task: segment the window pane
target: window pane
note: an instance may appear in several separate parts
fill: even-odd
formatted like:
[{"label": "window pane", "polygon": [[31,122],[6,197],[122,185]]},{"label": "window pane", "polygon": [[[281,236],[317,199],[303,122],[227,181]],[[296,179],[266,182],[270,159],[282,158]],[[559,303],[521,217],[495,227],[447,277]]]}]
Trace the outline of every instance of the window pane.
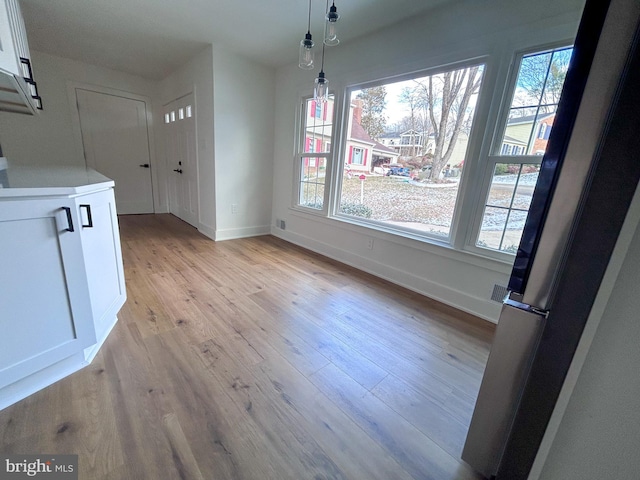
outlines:
[{"label": "window pane", "polygon": [[467,156],[467,147],[484,68],[483,64],[430,75],[351,92],[346,139],[342,185],[339,208],[340,213],[378,221],[393,226],[443,236],[449,236],[457,198],[459,182]]},{"label": "window pane", "polygon": [[480,233],[476,245],[482,247],[489,248],[515,254],[518,247],[540,168],[540,164],[496,164],[484,214]]},{"label": "window pane", "polygon": [[305,119],[303,144],[301,150],[304,153],[328,153],[328,149],[331,143],[332,127],[334,104],[334,96],[330,95],[327,102],[317,102],[312,99],[305,100]]},{"label": "window pane", "polygon": [[506,225],[509,209],[501,208],[487,207],[484,214],[483,221],[479,238],[477,245],[483,247],[499,250],[501,245],[503,235]]},{"label": "window pane", "polygon": [[522,58],[506,126],[501,143],[496,148],[496,153],[500,155],[543,155],[546,150],[549,134],[553,125],[556,111],[572,52],[572,48],[564,48],[546,52],[527,55]]},{"label": "window pane", "polygon": [[326,159],[314,157],[301,157],[301,168],[300,191],[299,205],[310,208],[322,210],[324,203],[324,189],[326,169]]}]

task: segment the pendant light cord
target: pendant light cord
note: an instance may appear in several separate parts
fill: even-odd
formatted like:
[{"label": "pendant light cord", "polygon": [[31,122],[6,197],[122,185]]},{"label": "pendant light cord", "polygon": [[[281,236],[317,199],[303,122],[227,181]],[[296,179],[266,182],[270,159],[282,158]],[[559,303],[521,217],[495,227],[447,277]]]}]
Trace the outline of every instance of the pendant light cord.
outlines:
[{"label": "pendant light cord", "polygon": [[[324,56],[325,48],[324,37],[323,39],[322,50],[321,66],[321,70],[323,73],[324,60]],[[326,0],[325,14],[326,13],[328,12],[328,1],[330,0]],[[326,35],[326,27],[327,29],[326,22],[325,23],[325,37]]]},{"label": "pendant light cord", "polygon": [[309,0],[308,18],[308,33],[310,33],[310,29],[311,11],[311,0]]}]

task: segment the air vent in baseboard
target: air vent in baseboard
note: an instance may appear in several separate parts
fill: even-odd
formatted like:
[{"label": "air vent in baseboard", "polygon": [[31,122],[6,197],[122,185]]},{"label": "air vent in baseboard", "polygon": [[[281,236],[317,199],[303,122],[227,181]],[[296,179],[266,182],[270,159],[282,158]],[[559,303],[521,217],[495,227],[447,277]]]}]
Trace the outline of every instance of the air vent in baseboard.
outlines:
[{"label": "air vent in baseboard", "polygon": [[508,295],[509,291],[507,287],[501,285],[495,284],[493,290],[491,297],[491,300],[496,301],[494,302],[502,303],[506,296]]}]

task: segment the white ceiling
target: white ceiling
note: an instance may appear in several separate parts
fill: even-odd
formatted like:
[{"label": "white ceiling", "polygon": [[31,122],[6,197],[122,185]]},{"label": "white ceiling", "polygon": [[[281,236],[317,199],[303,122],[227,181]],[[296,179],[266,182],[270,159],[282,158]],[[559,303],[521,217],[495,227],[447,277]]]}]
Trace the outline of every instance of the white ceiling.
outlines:
[{"label": "white ceiling", "polygon": [[[30,45],[32,49],[122,71],[152,79],[161,79],[181,65],[194,54],[210,43],[223,44],[235,51],[275,67],[295,62],[299,43],[306,32],[308,1],[302,0],[21,0]],[[345,42],[454,0],[334,0],[341,16],[339,37]],[[312,33],[316,42],[321,41],[326,0],[312,0]]]}]

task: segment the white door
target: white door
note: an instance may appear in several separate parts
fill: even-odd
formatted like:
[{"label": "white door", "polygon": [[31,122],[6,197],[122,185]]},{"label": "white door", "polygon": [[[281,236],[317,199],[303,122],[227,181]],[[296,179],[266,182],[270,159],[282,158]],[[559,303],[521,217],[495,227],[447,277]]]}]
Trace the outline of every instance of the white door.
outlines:
[{"label": "white door", "polygon": [[87,165],[115,181],[115,192],[118,214],[154,213],[150,161],[150,156],[147,117],[147,106],[145,101],[77,88],[76,95],[85,157]]},{"label": "white door", "polygon": [[165,106],[164,113],[164,122],[166,145],[167,164],[169,172],[170,212],[190,224],[196,226],[198,225],[198,169],[196,153],[196,145],[197,145],[193,94],[189,94],[176,100]]}]

